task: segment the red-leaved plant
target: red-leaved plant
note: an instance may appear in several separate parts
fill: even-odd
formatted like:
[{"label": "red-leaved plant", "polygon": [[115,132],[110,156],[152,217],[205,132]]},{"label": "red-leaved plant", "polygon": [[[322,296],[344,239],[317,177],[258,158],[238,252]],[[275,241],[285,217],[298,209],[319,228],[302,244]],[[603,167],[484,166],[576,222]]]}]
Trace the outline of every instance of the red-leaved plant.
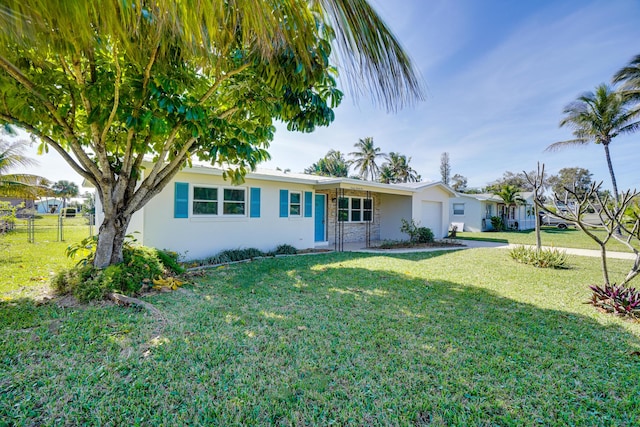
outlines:
[{"label": "red-leaved plant", "polygon": [[615,313],[622,316],[628,316],[636,319],[640,319],[640,292],[634,288],[613,284],[602,287],[594,285],[589,287],[593,292],[592,298],[590,302],[591,304],[608,312]]}]

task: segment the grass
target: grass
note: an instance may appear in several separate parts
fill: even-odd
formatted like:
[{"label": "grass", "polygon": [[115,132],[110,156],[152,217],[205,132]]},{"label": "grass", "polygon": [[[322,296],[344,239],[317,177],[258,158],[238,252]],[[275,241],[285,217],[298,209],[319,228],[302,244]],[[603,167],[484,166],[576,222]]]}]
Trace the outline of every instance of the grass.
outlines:
[{"label": "grass", "polygon": [[[593,259],[573,257],[567,270],[538,269],[509,260],[507,251],[476,249],[463,251],[384,255],[338,253],[262,260],[212,270],[185,291],[146,297],[166,315],[164,320],[131,308],[97,305],[61,308],[54,304],[38,306],[26,299],[0,303],[0,419],[11,425],[430,425],[440,426],[539,425],[552,426],[637,425],[640,421],[640,359],[632,353],[640,349],[640,325],[598,312],[583,303],[590,296],[586,285],[599,282],[600,272]],[[610,260],[613,277],[624,275],[628,262]]]},{"label": "grass", "polygon": [[[589,237],[579,229],[571,228],[562,230],[555,227],[542,227],[541,232],[541,240],[543,245],[548,246],[569,248],[592,249],[599,249],[599,246]],[[503,242],[512,244],[535,245],[536,241],[535,230],[527,230],[525,231],[485,232],[457,232],[457,238],[469,240],[477,240]],[[607,250],[626,252],[630,251],[626,247],[612,238],[607,245]],[[594,230],[595,234],[603,237],[607,234],[600,230]]]},{"label": "grass", "polygon": [[25,292],[29,293],[35,288],[40,288],[48,283],[52,273],[60,269],[72,266],[75,262],[66,258],[64,252],[68,245],[81,240],[89,235],[89,228],[86,217],[63,218],[63,233],[64,241],[59,241],[57,225],[58,221],[58,215],[43,215],[35,219],[35,243],[28,243],[28,236],[25,220],[18,220],[16,230],[0,235],[0,296],[9,293],[15,296]]}]

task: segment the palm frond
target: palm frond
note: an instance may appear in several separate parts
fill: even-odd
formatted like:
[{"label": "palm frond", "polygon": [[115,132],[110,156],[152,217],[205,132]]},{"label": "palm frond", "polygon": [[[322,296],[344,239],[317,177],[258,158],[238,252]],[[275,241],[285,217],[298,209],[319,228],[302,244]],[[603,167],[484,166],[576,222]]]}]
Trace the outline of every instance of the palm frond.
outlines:
[{"label": "palm frond", "polygon": [[587,145],[589,142],[589,140],[585,138],[580,138],[576,139],[563,141],[560,141],[549,145],[544,151],[547,152],[552,152],[560,150],[568,147],[580,145]]},{"label": "palm frond", "polygon": [[622,83],[622,89],[640,88],[640,54],[632,58],[628,65],[627,65],[614,74],[612,81],[614,83]]},{"label": "palm frond", "polygon": [[640,130],[640,121],[636,121],[620,128],[619,133],[623,134],[634,133],[639,130]]},{"label": "palm frond", "polygon": [[23,167],[36,166],[38,162],[24,155],[25,142],[19,141],[9,142],[5,140],[0,140],[0,174],[10,169],[18,167]]},{"label": "palm frond", "polygon": [[423,82],[409,57],[389,28],[366,0],[254,0],[208,1],[143,0],[138,2],[115,0],[5,0],[0,6],[0,46],[11,46],[17,43],[37,50],[75,54],[93,52],[97,39],[119,46],[118,50],[143,67],[148,63],[151,52],[160,60],[178,55],[199,63],[203,70],[219,68],[227,53],[240,44],[246,48],[242,55],[269,60],[284,51],[293,53],[295,58],[310,73],[319,57],[331,53],[308,48],[315,45],[318,38],[335,35],[335,42],[345,80],[355,97],[369,92],[375,101],[392,111],[426,98]]},{"label": "palm frond", "polygon": [[319,0],[336,30],[338,52],[346,69],[351,91],[356,94],[364,93],[362,76],[364,78],[365,86],[377,101],[381,102],[389,110],[395,110],[415,101],[425,99],[425,91],[422,79],[411,64],[411,60],[388,27],[367,1],[363,0]]}]

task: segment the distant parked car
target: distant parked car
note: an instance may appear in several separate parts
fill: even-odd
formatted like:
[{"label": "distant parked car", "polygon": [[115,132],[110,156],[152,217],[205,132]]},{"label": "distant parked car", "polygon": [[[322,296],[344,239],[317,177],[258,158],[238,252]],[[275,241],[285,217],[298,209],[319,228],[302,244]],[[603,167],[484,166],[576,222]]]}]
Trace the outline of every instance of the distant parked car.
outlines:
[{"label": "distant parked car", "polygon": [[77,212],[76,209],[76,208],[69,207],[67,208],[63,208],[61,211],[61,215],[66,218],[75,217]]},{"label": "distant parked car", "polygon": [[549,226],[555,226],[560,229],[567,229],[568,226],[573,224],[572,223],[564,220],[551,214],[548,213],[541,216],[541,224]]}]

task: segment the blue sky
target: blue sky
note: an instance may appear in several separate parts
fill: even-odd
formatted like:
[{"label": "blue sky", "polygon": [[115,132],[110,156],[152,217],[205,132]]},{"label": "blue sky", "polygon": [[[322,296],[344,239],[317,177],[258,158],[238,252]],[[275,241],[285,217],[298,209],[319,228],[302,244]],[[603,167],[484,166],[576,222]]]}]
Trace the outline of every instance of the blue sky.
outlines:
[{"label": "blue sky", "polygon": [[[427,180],[439,180],[440,155],[445,151],[450,154],[452,172],[467,176],[470,186],[479,187],[498,178],[507,170],[516,172],[535,169],[538,161],[545,163],[548,171],[555,174],[560,168],[578,166],[588,169],[609,188],[610,182],[602,147],[598,145],[568,149],[553,153],[542,152],[550,143],[572,138],[571,130],[558,127],[563,107],[582,93],[610,80],[611,76],[635,55],[640,54],[640,4],[637,0],[573,1],[532,0],[524,1],[502,0],[371,0],[406,49],[426,82],[428,99],[424,102],[396,113],[389,113],[372,105],[369,99],[363,98],[356,104],[348,93],[336,114],[335,123],[310,134],[290,133],[281,125],[270,148],[272,159],[261,167],[290,169],[298,173],[334,148],[348,154],[360,138],[372,137],[383,152],[396,151],[411,157],[411,165]],[[610,147],[620,189],[640,187],[640,176],[637,172],[640,133],[616,138]],[[38,158],[40,166],[36,172],[53,180],[66,179],[80,182],[80,178],[53,152]]]}]

